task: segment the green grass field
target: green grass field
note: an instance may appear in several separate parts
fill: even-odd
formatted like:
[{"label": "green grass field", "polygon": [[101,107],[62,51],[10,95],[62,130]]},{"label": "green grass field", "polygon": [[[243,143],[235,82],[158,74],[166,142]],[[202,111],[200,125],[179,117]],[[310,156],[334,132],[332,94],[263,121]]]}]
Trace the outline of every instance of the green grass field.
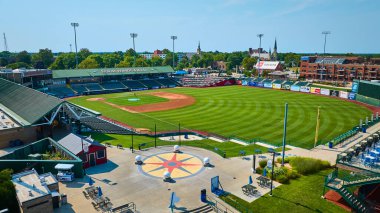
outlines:
[{"label": "green grass field", "polygon": [[[361,118],[363,119],[371,113],[367,108],[346,101],[315,95],[292,92],[236,86],[201,88],[186,88],[164,89],[165,92],[185,94],[195,97],[196,103],[190,106],[172,110],[143,113],[130,113],[110,106],[104,103],[85,100],[93,96],[74,98],[69,101],[97,111],[110,118],[115,119],[138,128],[148,128],[152,130],[156,122],[158,131],[177,130],[179,121],[184,129],[207,131],[227,137],[236,136],[245,140],[258,139],[276,145],[280,145],[282,140],[284,109],[285,101],[289,104],[287,140],[288,144],[306,148],[313,148],[316,123],[317,107],[321,105],[321,117],[319,137],[320,141],[324,143],[358,125]],[[94,96],[110,99],[114,102],[125,103],[124,93],[114,93]],[[161,101],[151,96],[145,96],[146,104]],[[153,91],[136,92],[137,96],[142,96]]]}]

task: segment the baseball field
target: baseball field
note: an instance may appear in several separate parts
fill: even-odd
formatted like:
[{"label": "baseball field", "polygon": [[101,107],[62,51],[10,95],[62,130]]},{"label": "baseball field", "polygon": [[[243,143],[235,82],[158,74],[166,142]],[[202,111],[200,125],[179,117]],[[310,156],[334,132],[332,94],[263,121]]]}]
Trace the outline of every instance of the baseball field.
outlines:
[{"label": "baseball field", "polygon": [[318,106],[321,106],[319,138],[320,143],[324,143],[349,130],[354,126],[359,124],[359,121],[372,113],[367,108],[348,101],[316,95],[285,91],[236,86],[200,88],[179,88],[108,94],[85,96],[70,99],[71,102],[99,112],[104,116],[124,123],[137,128],[145,128],[153,130],[156,123],[158,131],[178,130],[179,122],[183,131],[187,129],[213,133],[226,137],[235,137],[247,140],[255,139],[276,145],[282,144],[284,110],[284,105],[287,101],[289,108],[288,115],[287,138],[288,144],[305,148],[313,148],[314,142]]}]

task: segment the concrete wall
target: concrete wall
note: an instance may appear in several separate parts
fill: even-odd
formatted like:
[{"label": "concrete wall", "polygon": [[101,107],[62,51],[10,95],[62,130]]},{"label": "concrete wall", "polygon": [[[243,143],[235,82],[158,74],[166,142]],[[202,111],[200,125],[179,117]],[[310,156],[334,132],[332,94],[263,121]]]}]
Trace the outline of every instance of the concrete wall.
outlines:
[{"label": "concrete wall", "polygon": [[22,203],[22,204],[21,208],[23,213],[42,213],[40,212],[47,213],[53,213],[53,205],[52,198],[50,194],[46,195],[46,196],[32,200]]},{"label": "concrete wall", "polygon": [[9,147],[9,141],[19,139],[25,143],[28,143],[33,142],[37,140],[37,136],[35,127],[30,127],[26,128],[20,128],[12,130],[1,130],[0,133],[0,148],[4,148]]}]

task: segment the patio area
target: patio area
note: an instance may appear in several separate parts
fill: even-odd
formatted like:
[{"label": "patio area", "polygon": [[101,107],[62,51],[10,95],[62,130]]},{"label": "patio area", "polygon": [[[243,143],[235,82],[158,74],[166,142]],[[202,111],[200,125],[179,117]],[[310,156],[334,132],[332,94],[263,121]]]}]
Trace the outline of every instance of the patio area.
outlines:
[{"label": "patio area", "polygon": [[[171,193],[174,192],[181,200],[176,204],[177,208],[176,212],[188,211],[206,205],[200,201],[200,191],[205,188],[209,196],[213,197],[210,189],[211,185],[210,181],[212,177],[219,176],[220,183],[225,191],[233,194],[249,202],[250,202],[271,191],[268,186],[259,185],[258,175],[253,175],[251,170],[252,164],[252,160],[248,157],[243,158],[239,157],[228,159],[224,159],[212,152],[202,149],[190,147],[181,147],[183,156],[177,154],[177,161],[185,160],[194,157],[201,159],[208,157],[212,166],[200,169],[196,169],[189,167],[183,167],[193,174],[183,175],[186,171],[177,171],[178,180],[175,176],[172,182],[164,182],[162,177],[159,174],[164,172],[160,165],[148,167],[149,171],[135,164],[135,156],[140,155],[143,161],[155,163],[152,159],[159,161],[155,156],[173,158],[173,146],[167,146],[165,147],[151,148],[133,153],[128,150],[117,149],[116,147],[111,147],[107,149],[109,163],[93,167],[86,170],[86,173],[95,181],[94,185],[101,187],[103,195],[108,197],[114,207],[123,205],[133,201],[136,204],[138,212],[168,212]],[[95,208],[91,205],[92,199],[86,199],[82,192],[88,187],[88,177],[67,183],[60,183],[61,193],[67,194],[69,204],[60,208],[57,212],[80,212],[85,209],[88,212],[96,212]],[[253,185],[256,191],[255,195],[247,195],[247,190],[243,191],[242,187],[248,184],[249,176],[252,175]],[[189,164],[200,164],[199,160],[194,161],[192,158]],[[172,173],[175,174],[175,171],[180,169],[174,168]],[[280,185],[274,181],[274,186]],[[152,169],[155,175],[151,175]]]}]

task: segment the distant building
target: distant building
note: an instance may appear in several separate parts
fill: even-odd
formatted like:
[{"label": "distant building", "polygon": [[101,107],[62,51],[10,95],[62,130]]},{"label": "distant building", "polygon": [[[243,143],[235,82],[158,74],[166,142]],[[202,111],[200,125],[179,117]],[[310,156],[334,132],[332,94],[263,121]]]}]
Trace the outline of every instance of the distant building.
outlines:
[{"label": "distant building", "polygon": [[278,61],[259,61],[261,62],[257,62],[257,65],[256,63],[255,68],[261,72],[266,71],[268,72],[281,71],[283,70],[281,63]]},{"label": "distant building", "polygon": [[41,212],[48,213],[53,212],[53,207],[55,208],[59,207],[59,200],[53,201],[53,195],[57,195],[59,191],[58,181],[56,179],[51,173],[48,173],[40,175],[34,170],[30,170],[28,171],[19,173],[12,176],[12,181],[15,186],[17,199],[20,207],[21,212],[26,213],[37,213]]},{"label": "distant building", "polygon": [[255,49],[249,48],[248,52],[251,57],[259,58],[260,56],[260,60],[269,61],[277,61],[278,57],[277,46],[277,40],[275,39],[274,47],[273,52],[272,54],[270,48],[268,53],[267,51],[266,51],[262,48]]},{"label": "distant building", "polygon": [[374,58],[366,61],[361,57],[338,57],[328,56],[324,57],[316,56],[302,56],[300,64],[300,77],[304,77],[305,79],[312,80],[340,81],[352,81],[353,79],[370,80],[380,80],[380,60]]}]

